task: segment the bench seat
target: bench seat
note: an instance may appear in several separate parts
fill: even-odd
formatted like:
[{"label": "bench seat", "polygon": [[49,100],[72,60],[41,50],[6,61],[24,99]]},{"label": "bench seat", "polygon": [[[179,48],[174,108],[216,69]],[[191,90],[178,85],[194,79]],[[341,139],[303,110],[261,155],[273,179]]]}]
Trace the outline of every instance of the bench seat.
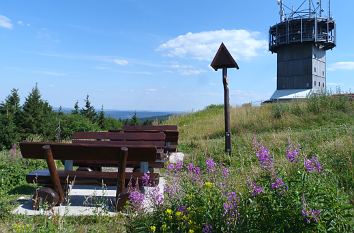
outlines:
[{"label": "bench seat", "polygon": [[[108,186],[117,186],[117,172],[113,172],[79,171],[68,171],[58,170],[57,172],[60,179],[61,185],[68,184],[75,180],[74,185],[100,185],[104,184]],[[41,170],[37,170],[33,171],[26,175],[26,181],[29,183],[34,183],[42,185],[51,185],[51,180],[50,173],[48,169]],[[144,174],[140,172],[125,172],[125,185],[127,186],[131,180],[134,186],[137,179],[141,182],[141,178]],[[159,173],[148,173],[150,177],[151,184],[154,186],[158,185],[159,179]],[[140,186],[142,184],[139,182]]]}]

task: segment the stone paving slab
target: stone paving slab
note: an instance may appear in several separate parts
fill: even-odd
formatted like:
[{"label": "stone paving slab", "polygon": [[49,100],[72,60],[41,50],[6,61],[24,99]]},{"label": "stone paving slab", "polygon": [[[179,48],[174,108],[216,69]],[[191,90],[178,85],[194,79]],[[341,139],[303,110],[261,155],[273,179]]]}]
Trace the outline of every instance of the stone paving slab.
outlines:
[{"label": "stone paving slab", "polygon": [[[13,214],[26,215],[32,216],[35,215],[45,215],[49,216],[53,215],[68,216],[80,216],[101,215],[105,215],[112,216],[118,214],[110,209],[99,207],[102,206],[112,206],[111,203],[113,203],[115,199],[116,191],[116,187],[112,186],[113,187],[108,186],[103,189],[97,186],[86,186],[78,185],[71,188],[68,197],[68,204],[64,204],[55,207],[51,210],[46,211],[42,209],[40,210],[32,210],[32,200],[28,199],[20,198],[18,201],[23,204],[20,205],[12,211]],[[160,193],[163,194],[165,183],[164,177],[160,177],[158,188]],[[151,200],[146,200],[144,203],[144,207],[147,211],[151,209]],[[154,187],[144,187],[145,193],[149,193]]]}]

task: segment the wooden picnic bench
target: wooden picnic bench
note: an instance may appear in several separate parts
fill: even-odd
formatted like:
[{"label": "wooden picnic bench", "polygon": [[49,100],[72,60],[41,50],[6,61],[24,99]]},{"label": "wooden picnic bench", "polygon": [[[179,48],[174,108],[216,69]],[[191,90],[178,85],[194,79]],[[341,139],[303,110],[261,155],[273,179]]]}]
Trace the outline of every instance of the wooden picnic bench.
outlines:
[{"label": "wooden picnic bench", "polygon": [[[144,154],[141,154],[141,161],[127,161],[127,167],[132,167],[138,170],[140,165],[140,171],[144,171],[147,172],[149,168],[162,168],[164,165],[165,154],[164,151],[166,134],[162,132],[127,132],[121,131],[119,132],[78,132],[74,133],[72,139],[72,143],[76,144],[107,145],[115,145],[131,147],[136,146],[154,146],[157,148],[157,152],[156,161],[150,161],[147,165],[144,159]],[[92,161],[73,161],[73,165],[78,166],[80,170],[89,170],[87,169],[96,170],[101,170],[102,167],[107,166],[113,166],[116,164],[113,164],[108,161],[103,161],[104,159],[102,157],[102,161],[96,161],[93,164]]]},{"label": "wooden picnic bench", "polygon": [[[73,183],[75,184],[98,185],[104,184],[117,186],[115,209],[120,211],[128,197],[126,186],[129,180],[142,177],[144,173],[136,172],[126,173],[126,164],[130,161],[140,161],[142,153],[146,161],[156,161],[157,150],[155,146],[133,146],[129,147],[117,145],[85,144],[49,143],[37,142],[21,142],[20,147],[23,158],[32,159],[42,159],[46,160],[48,166],[48,170],[40,170],[29,173],[26,177],[27,182],[40,184],[45,187],[37,189],[33,198],[33,208],[38,210],[40,202],[45,201],[51,206],[63,203],[65,199],[68,185]],[[105,162],[106,161],[112,164],[117,164],[118,168],[118,172],[106,172],[96,171],[92,172],[82,171],[68,171],[58,170],[55,164],[55,160],[65,160],[88,161],[92,162],[101,161],[103,157]],[[150,180],[154,181],[158,180],[158,174],[150,173]]]},{"label": "wooden picnic bench", "polygon": [[140,126],[142,125],[132,126],[127,125],[120,129],[113,129],[108,131],[111,132],[127,132],[144,133],[161,132],[165,133],[166,136],[165,141],[165,145],[164,147],[165,153],[176,152],[177,150],[179,133],[178,130],[177,125],[154,125]]}]

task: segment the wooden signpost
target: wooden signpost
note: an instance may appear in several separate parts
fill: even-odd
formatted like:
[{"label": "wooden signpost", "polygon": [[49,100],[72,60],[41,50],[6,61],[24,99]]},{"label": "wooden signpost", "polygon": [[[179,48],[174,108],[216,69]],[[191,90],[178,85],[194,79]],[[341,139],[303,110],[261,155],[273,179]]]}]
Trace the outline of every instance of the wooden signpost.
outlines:
[{"label": "wooden signpost", "polygon": [[225,152],[229,153],[230,156],[231,154],[231,138],[230,121],[229,98],[228,78],[227,77],[227,68],[234,68],[239,69],[238,65],[223,43],[222,43],[219,48],[211,64],[211,66],[216,72],[218,69],[222,69],[222,75],[224,90],[224,106],[225,128]]}]

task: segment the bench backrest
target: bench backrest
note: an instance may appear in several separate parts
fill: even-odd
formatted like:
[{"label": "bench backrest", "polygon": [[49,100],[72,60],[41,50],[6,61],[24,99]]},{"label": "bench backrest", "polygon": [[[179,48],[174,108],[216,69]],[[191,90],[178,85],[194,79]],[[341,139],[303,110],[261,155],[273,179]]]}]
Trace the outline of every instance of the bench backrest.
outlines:
[{"label": "bench backrest", "polygon": [[[88,161],[95,161],[100,160],[116,162],[120,162],[121,149],[123,146],[112,145],[80,144],[54,143],[34,142],[21,142],[20,147],[21,153],[24,158],[41,159],[47,159],[46,155],[43,150],[43,146],[50,145],[50,148],[53,154],[53,158],[56,160],[65,160]],[[156,147],[152,146],[137,146],[131,147],[127,146],[128,150],[128,156],[127,161],[141,161],[143,156],[143,161],[156,161],[157,151]]]},{"label": "bench backrest", "polygon": [[172,125],[144,126],[130,126],[128,125],[123,127],[123,129],[111,130],[108,131],[110,132],[114,132],[119,133],[117,132],[132,133],[154,133],[161,132],[165,133],[166,137],[165,140],[165,147],[166,151],[171,152],[175,152],[177,148],[179,134],[178,129],[176,125]]},{"label": "bench backrest", "polygon": [[114,145],[132,145],[130,146],[139,145],[153,145],[159,148],[163,147],[166,139],[166,135],[162,132],[104,132],[75,132],[72,138],[72,143],[81,143],[90,144],[98,142],[102,144],[110,144],[110,142],[114,142]]}]

